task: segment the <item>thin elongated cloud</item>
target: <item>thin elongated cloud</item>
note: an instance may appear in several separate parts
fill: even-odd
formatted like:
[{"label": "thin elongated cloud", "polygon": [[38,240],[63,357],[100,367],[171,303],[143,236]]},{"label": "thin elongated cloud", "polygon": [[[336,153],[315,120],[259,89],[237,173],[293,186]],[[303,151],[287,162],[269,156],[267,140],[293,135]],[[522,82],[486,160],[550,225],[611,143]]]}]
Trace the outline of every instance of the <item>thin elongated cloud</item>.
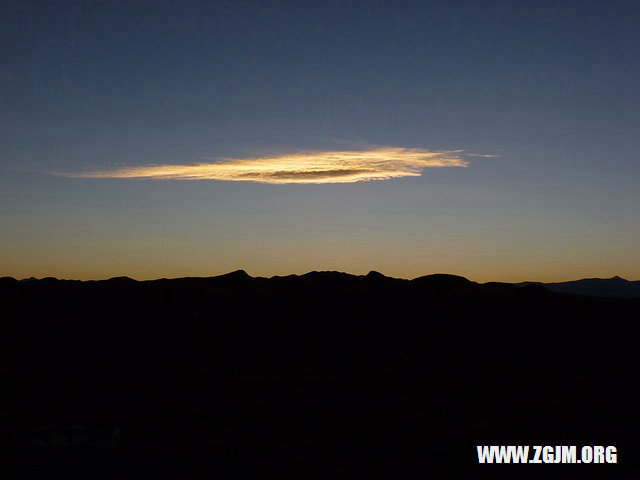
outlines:
[{"label": "thin elongated cloud", "polygon": [[464,157],[468,155],[463,150],[433,151],[418,148],[376,147],[367,150],[351,151],[307,151],[284,155],[247,158],[225,158],[215,162],[186,165],[163,165],[137,166],[112,170],[67,174],[63,176],[83,178],[133,178],[190,180],[246,181],[273,184],[307,184],[350,183],[363,181],[386,180],[403,177],[420,176],[425,168],[466,167],[470,164]]},{"label": "thin elongated cloud", "polygon": [[465,153],[465,156],[472,157],[491,158],[496,158],[500,156],[496,154],[485,154],[469,153]]}]

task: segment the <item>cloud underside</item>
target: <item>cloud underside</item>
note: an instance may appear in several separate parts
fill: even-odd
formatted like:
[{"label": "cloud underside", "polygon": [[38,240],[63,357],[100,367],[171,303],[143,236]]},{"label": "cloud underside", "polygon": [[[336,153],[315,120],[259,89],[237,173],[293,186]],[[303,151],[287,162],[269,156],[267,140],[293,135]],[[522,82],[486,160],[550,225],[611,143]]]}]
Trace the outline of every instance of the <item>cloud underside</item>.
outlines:
[{"label": "cloud underside", "polygon": [[159,165],[131,167],[113,170],[68,174],[64,176],[87,178],[132,178],[188,180],[246,181],[273,184],[307,184],[350,183],[364,181],[384,180],[421,175],[424,169],[431,168],[458,167],[467,167],[468,163],[462,150],[434,151],[419,149],[388,147],[380,147],[372,149],[359,151],[317,151],[267,157],[245,158],[227,158],[216,162],[187,165]]}]

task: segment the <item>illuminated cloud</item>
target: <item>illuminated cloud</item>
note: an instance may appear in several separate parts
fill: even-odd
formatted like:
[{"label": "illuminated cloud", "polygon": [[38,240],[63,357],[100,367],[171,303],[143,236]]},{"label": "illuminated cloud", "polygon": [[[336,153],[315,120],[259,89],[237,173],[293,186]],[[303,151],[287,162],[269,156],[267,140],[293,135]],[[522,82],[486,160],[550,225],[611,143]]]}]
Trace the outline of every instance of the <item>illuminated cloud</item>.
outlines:
[{"label": "illuminated cloud", "polygon": [[496,158],[500,156],[496,154],[483,154],[469,153],[465,153],[465,156],[473,157],[490,158]]},{"label": "illuminated cloud", "polygon": [[246,181],[275,184],[307,184],[350,183],[362,181],[383,180],[411,176],[420,176],[424,168],[467,167],[469,162],[463,158],[467,155],[462,150],[436,151],[414,148],[376,147],[371,149],[356,151],[308,151],[285,155],[247,158],[226,158],[216,162],[185,165],[160,165],[131,167],[113,170],[68,174],[62,174],[66,176],[84,178],[135,178],[191,180]]}]

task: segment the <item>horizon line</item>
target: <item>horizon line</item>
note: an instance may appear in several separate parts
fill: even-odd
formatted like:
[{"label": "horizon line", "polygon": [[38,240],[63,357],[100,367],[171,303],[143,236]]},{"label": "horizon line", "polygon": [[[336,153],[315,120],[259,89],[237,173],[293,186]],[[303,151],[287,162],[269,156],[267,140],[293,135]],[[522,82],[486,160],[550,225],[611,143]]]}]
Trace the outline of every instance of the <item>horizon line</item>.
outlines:
[{"label": "horizon line", "polygon": [[119,275],[106,278],[95,278],[83,280],[72,278],[61,278],[53,276],[39,277],[30,277],[18,278],[8,275],[0,277],[0,280],[7,279],[12,279],[19,282],[28,281],[37,281],[51,279],[62,281],[93,282],[100,282],[121,279],[125,279],[137,282],[151,282],[163,280],[202,279],[209,279],[229,276],[235,274],[240,274],[252,279],[267,279],[293,277],[299,277],[316,273],[328,273],[345,275],[355,277],[366,277],[373,274],[382,276],[389,279],[410,281],[431,276],[445,276],[461,278],[473,283],[483,284],[492,283],[510,284],[514,285],[527,283],[534,284],[550,284],[565,283],[586,280],[609,280],[618,279],[630,282],[638,282],[640,279],[634,280],[630,280],[618,275],[610,277],[585,277],[559,281],[547,281],[527,280],[515,282],[510,282],[491,280],[484,282],[479,282],[468,278],[462,275],[440,272],[431,273],[409,278],[388,276],[376,270],[371,270],[366,274],[355,274],[347,272],[334,270],[313,270],[300,274],[293,273],[284,275],[260,276],[253,276],[249,274],[243,269],[237,269],[222,274],[207,276],[160,277],[141,280],[127,275]]}]

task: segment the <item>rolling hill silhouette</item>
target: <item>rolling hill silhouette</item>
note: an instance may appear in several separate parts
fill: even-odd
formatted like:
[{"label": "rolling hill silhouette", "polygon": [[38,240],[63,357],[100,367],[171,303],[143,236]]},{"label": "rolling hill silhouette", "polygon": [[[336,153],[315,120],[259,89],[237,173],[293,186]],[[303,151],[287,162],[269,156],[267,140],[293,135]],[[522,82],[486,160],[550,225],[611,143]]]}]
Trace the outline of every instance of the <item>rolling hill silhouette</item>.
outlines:
[{"label": "rolling hill silhouette", "polygon": [[[124,276],[100,281],[0,278],[1,336],[5,361],[2,368],[1,434],[5,478],[25,473],[31,478],[91,478],[99,470],[103,478],[130,478],[168,474],[181,478],[205,477],[246,478],[271,474],[301,478],[426,478],[495,478],[502,471],[477,466],[475,444],[612,444],[618,446],[627,468],[633,468],[639,446],[637,409],[639,394],[637,346],[640,299],[558,294],[541,285],[480,284],[454,275],[430,275],[410,280],[390,278],[376,272],[358,276],[332,271],[267,278],[253,277],[241,270],[218,277],[136,281]],[[74,450],[71,433],[69,447],[46,447],[41,436],[34,440],[34,432],[119,431],[118,447],[96,454],[89,439]],[[584,477],[596,467],[573,466]],[[528,475],[526,466],[518,466],[517,477]],[[54,441],[65,443],[63,433]]]},{"label": "rolling hill silhouette", "polygon": [[517,285],[526,285],[537,284],[542,285],[552,291],[562,293],[608,297],[633,298],[640,298],[640,280],[636,281],[632,281],[626,280],[618,276],[606,279],[598,278],[591,278],[572,281],[552,283],[532,282],[524,282]]}]

